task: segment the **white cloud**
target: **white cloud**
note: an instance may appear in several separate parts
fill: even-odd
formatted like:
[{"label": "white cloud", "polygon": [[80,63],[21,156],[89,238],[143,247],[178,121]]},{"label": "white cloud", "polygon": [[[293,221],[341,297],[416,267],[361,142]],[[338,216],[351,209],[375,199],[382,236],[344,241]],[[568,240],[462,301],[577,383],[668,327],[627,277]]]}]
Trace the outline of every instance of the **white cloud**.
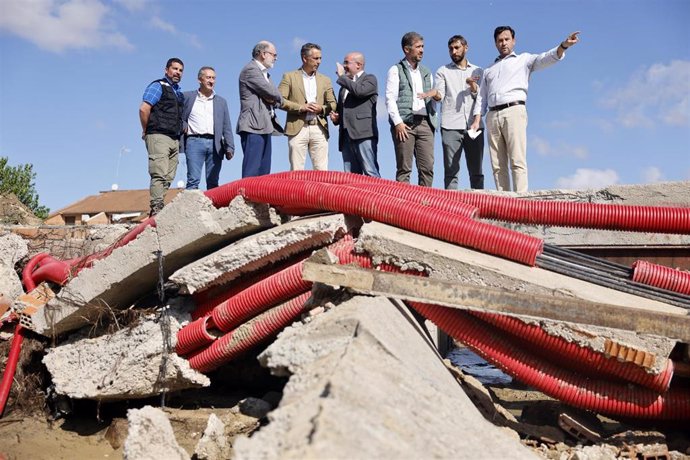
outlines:
[{"label": "white cloud", "polygon": [[668,64],[656,63],[637,71],[631,75],[627,83],[618,85],[610,90],[608,96],[603,98],[601,102],[607,108],[614,110],[618,113],[618,121],[625,127],[651,127],[658,123],[674,126],[690,126],[690,61],[674,60]]},{"label": "white cloud", "polygon": [[589,154],[587,147],[573,145],[563,142],[559,142],[554,146],[547,140],[537,136],[531,136],[529,140],[529,147],[534,149],[539,154],[543,156],[564,157],[573,157],[581,159],[587,158]]},{"label": "white cloud", "polygon": [[557,187],[563,189],[579,190],[601,188],[618,183],[619,179],[618,173],[612,169],[598,170],[582,168],[578,168],[572,176],[558,178],[556,182]]},{"label": "white cloud", "polygon": [[647,168],[643,169],[642,173],[642,177],[643,183],[655,183],[664,181],[664,176],[660,169],[657,167],[652,166]]},{"label": "white cloud", "polygon": [[125,8],[130,11],[142,11],[146,7],[150,0],[113,0],[115,4],[119,4]]},{"label": "white cloud", "polygon": [[291,45],[292,47],[292,51],[295,52],[299,53],[303,45],[308,42],[307,40],[300,37],[294,37],[292,40]]},{"label": "white cloud", "polygon": [[189,33],[178,30],[176,26],[171,23],[164,20],[157,16],[153,16],[150,23],[155,28],[163,31],[180,38],[193,46],[197,48],[202,48],[201,42],[198,37],[194,34]]},{"label": "white cloud", "polygon": [[115,29],[108,19],[111,9],[99,0],[69,0],[65,1],[51,0],[2,0],[2,15],[0,15],[0,28],[29,41],[41,48],[53,52],[61,52],[71,48],[97,48],[109,46],[128,50],[134,48],[126,37]]}]

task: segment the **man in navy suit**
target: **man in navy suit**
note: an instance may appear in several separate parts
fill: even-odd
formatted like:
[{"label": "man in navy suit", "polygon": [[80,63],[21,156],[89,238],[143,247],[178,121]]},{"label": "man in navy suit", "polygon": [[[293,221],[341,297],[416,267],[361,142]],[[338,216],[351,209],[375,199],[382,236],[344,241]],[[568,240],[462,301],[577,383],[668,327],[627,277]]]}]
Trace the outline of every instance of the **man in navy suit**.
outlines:
[{"label": "man in navy suit", "polygon": [[217,188],[223,157],[229,160],[233,157],[235,150],[228,106],[226,100],[214,92],[216,77],[215,71],[212,67],[204,66],[198,71],[199,90],[184,93],[183,123],[185,128],[185,133],[180,144],[182,152],[186,153],[187,167],[187,177],[186,190],[199,189],[202,169],[205,164],[207,189]]}]

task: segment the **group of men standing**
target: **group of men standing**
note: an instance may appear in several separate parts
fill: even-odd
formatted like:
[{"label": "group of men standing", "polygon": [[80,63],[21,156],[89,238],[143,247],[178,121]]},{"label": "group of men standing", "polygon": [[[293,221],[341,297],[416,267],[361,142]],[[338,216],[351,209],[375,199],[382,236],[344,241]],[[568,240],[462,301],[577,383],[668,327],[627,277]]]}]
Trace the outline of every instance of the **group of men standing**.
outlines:
[{"label": "group of men standing", "polygon": [[[506,25],[495,29],[494,40],[500,56],[485,70],[467,61],[468,42],[462,35],[454,35],[447,41],[451,63],[438,68],[435,76],[421,63],[424,51],[424,38],[416,32],[405,33],[400,44],[405,57],[388,70],[385,91],[385,99],[396,158],[396,181],[409,182],[414,160],[417,168],[419,185],[431,186],[433,182],[434,138],[439,121],[436,103],[441,102],[440,121],[444,167],[444,187],[457,190],[461,156],[464,149],[471,189],[484,188],[482,168],[484,138],[482,118],[485,114],[492,169],[497,190],[527,191],[526,140],[527,115],[525,106],[530,73],[556,63],[563,58],[565,50],[579,41],[579,32],[571,33],[558,47],[541,54],[515,54],[515,31]],[[236,129],[243,150],[242,177],[260,176],[271,173],[271,136],[285,134],[288,138],[290,169],[304,170],[307,153],[315,170],[328,170],[328,119],[339,128],[339,149],[342,153],[344,171],[380,177],[377,155],[378,134],[377,119],[378,82],[375,75],[364,72],[365,58],[361,52],[350,52],[336,67],[337,83],[340,87],[337,99],[330,79],[318,71],[322,58],[321,46],[313,43],[303,45],[300,52],[302,64],[299,69],[285,73],[277,88],[268,73],[278,57],[275,45],[263,40],[254,46],[251,59],[239,75],[240,112]],[[202,169],[205,165],[207,189],[216,188],[223,158],[232,159],[235,150],[227,101],[214,92],[216,74],[212,67],[203,67],[198,71],[199,90],[182,93],[179,86],[184,67],[180,59],[172,58],[166,64],[165,77],[154,81],[146,88],[140,110],[142,133],[149,155],[151,215],[155,215],[163,206],[163,197],[175,175],[179,152],[185,152],[187,160],[187,189],[198,189]],[[286,110],[287,116],[284,129],[277,121],[276,109]]]}]

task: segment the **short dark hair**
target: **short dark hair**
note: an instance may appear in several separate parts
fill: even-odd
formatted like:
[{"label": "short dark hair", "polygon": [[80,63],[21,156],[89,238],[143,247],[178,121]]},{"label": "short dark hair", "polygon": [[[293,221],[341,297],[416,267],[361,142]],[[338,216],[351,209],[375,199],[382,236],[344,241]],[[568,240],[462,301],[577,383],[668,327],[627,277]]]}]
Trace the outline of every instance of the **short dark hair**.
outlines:
[{"label": "short dark hair", "polygon": [[404,50],[405,47],[412,46],[414,42],[419,41],[419,40],[423,41],[423,35],[422,37],[419,33],[413,32],[409,32],[405,34],[404,34],[401,40],[401,46]]},{"label": "short dark hair", "polygon": [[498,36],[498,35],[505,31],[510,31],[511,35],[511,36],[514,40],[515,36],[515,31],[509,26],[500,26],[496,28],[494,32],[494,40],[495,42]]},{"label": "short dark hair", "polygon": [[467,44],[467,42],[465,38],[461,35],[453,35],[448,41],[448,46],[457,41],[460,41],[465,47]]},{"label": "short dark hair", "polygon": [[321,51],[321,47],[317,44],[311,43],[306,43],[301,47],[300,54],[302,58],[310,56],[311,50],[316,49],[320,51]]},{"label": "short dark hair", "polygon": [[166,64],[166,69],[170,67],[173,63],[179,63],[183,68],[184,66],[184,64],[182,60],[178,58],[174,57],[169,59],[168,60]]},{"label": "short dark hair", "polygon": [[215,70],[213,67],[209,66],[204,66],[199,69],[197,78],[201,78],[202,77],[202,73],[206,70],[210,70],[214,72],[215,74]]}]

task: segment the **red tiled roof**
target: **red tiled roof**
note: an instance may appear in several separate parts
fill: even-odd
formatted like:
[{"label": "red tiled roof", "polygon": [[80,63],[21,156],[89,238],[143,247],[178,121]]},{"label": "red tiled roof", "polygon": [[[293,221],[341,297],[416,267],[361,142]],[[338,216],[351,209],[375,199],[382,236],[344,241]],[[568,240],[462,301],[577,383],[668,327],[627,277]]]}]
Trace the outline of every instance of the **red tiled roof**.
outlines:
[{"label": "red tiled roof", "polygon": [[[148,212],[150,208],[150,198],[148,189],[141,190],[128,190],[106,191],[101,192],[97,195],[88,196],[66,207],[51,213],[50,217],[60,214],[65,215],[96,214],[100,212],[104,212],[110,214],[115,214],[137,212]],[[164,200],[167,205],[182,189],[175,188],[168,191]]]}]

